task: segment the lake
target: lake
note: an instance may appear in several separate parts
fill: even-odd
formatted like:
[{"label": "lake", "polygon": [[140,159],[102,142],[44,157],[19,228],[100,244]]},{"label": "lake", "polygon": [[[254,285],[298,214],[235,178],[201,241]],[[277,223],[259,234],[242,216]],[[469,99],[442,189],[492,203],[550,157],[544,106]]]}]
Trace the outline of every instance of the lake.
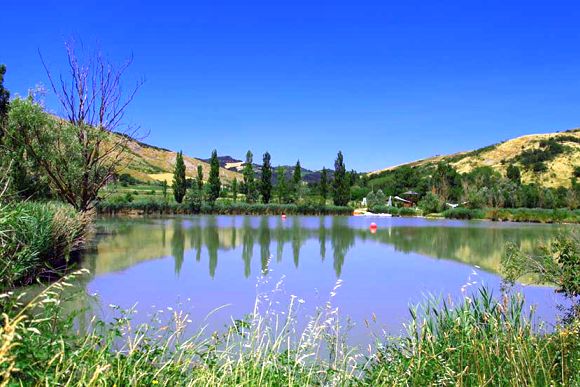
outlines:
[{"label": "lake", "polygon": [[[459,300],[484,284],[493,289],[498,296],[501,280],[499,274],[500,260],[506,242],[513,242],[530,252],[549,242],[560,232],[572,226],[542,225],[469,221],[431,220],[414,218],[318,217],[201,216],[183,216],[166,218],[106,218],[96,221],[96,237],[80,264],[92,273],[78,282],[77,286],[98,297],[98,302],[86,297],[77,297],[74,308],[89,307],[88,315],[95,313],[106,319],[114,317],[113,305],[123,308],[135,307],[137,311],[133,318],[137,322],[148,321],[154,313],[168,314],[177,309],[188,311],[193,327],[209,324],[211,329],[220,329],[234,318],[242,318],[253,310],[257,294],[262,294],[277,311],[284,311],[292,297],[300,302],[301,313],[308,316],[328,301],[353,322],[349,338],[356,343],[368,343],[373,333],[399,334],[409,318],[408,307],[432,295]],[[554,323],[560,296],[547,286],[519,285],[529,304],[537,305],[537,315],[549,323]],[[368,230],[371,221],[377,224],[376,234]],[[338,280],[341,287],[335,289]]]}]

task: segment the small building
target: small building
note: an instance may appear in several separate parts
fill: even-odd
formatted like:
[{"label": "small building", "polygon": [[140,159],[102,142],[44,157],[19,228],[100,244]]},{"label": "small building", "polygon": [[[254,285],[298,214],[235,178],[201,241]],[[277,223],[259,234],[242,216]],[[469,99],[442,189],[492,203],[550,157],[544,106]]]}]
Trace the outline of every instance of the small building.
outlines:
[{"label": "small building", "polygon": [[418,193],[414,191],[407,191],[397,196],[395,196],[395,199],[402,203],[403,207],[415,207],[417,204],[419,196],[419,193]]}]

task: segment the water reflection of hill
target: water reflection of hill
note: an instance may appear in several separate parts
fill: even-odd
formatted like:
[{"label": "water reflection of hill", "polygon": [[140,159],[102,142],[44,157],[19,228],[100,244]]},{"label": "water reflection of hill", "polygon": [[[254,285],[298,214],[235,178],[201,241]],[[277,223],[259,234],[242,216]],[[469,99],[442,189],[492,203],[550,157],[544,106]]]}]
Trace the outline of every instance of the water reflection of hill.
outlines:
[{"label": "water reflection of hill", "polygon": [[209,260],[208,274],[213,277],[217,269],[220,251],[239,249],[244,263],[244,276],[251,275],[251,261],[259,258],[262,270],[267,271],[270,259],[282,260],[284,248],[290,248],[295,267],[299,266],[301,249],[307,240],[318,240],[320,259],[327,259],[329,249],[332,256],[335,273],[340,277],[346,255],[355,244],[373,241],[394,247],[397,251],[422,254],[429,257],[450,259],[478,266],[489,271],[497,272],[505,243],[511,241],[528,250],[548,242],[556,235],[558,228],[554,226],[474,227],[449,227],[437,226],[411,227],[407,226],[382,228],[375,234],[370,234],[368,230],[349,226],[346,218],[293,218],[283,223],[279,218],[221,217],[200,217],[191,219],[177,218],[162,220],[135,219],[131,220],[112,219],[103,221],[98,225],[101,235],[96,244],[96,254],[86,257],[84,265],[96,274],[122,270],[143,261],[169,256],[174,258],[176,274],[180,272],[186,253],[190,251],[199,262],[205,249]]}]

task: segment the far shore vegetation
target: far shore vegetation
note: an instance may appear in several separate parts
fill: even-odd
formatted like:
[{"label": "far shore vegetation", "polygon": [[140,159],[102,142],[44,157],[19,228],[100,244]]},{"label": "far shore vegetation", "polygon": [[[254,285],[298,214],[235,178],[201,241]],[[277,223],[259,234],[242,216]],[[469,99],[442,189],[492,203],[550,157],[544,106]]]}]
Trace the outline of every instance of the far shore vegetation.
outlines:
[{"label": "far shore vegetation", "polygon": [[[548,188],[520,182],[519,167],[542,170],[542,162],[567,148],[549,142],[539,151],[524,154],[504,177],[489,168],[479,168],[467,174],[459,174],[448,163],[426,168],[405,167],[371,176],[347,170],[343,153],[338,151],[332,169],[323,169],[317,182],[305,182],[299,160],[289,174],[285,167],[273,167],[271,154],[264,152],[261,166],[254,168],[254,154],[249,151],[239,180],[226,181],[221,174],[217,150],[212,151],[208,176],[198,169],[195,178],[187,178],[182,152],[177,155],[173,181],[141,182],[120,170],[121,161],[131,156],[127,144],[137,131],[123,123],[123,115],[142,83],[122,89],[123,77],[131,61],[115,66],[99,55],[86,57],[67,44],[68,68],[61,77],[45,66],[51,90],[61,104],[62,116],[51,115],[42,104],[42,93],[12,98],[4,87],[5,65],[0,67],[0,385],[105,385],[109,386],[252,385],[580,385],[580,323],[579,312],[580,244],[576,234],[564,236],[537,256],[529,256],[509,245],[502,264],[507,287],[523,276],[532,274],[564,295],[571,305],[563,320],[552,328],[536,321],[519,294],[506,291],[500,298],[484,288],[457,302],[433,300],[411,310],[408,331],[400,337],[378,337],[371,349],[347,345],[344,318],[330,302],[301,324],[298,301],[291,299],[286,314],[268,314],[257,308],[219,332],[186,334],[187,316],[176,310],[169,321],[154,320],[143,326],[132,326],[130,310],[120,311],[112,323],[96,320],[81,328],[63,306],[69,296],[70,282],[86,273],[66,271],[75,253],[83,249],[96,211],[113,214],[132,209],[150,213],[184,213],[349,215],[366,197],[369,209],[404,216],[437,214],[451,218],[573,222],[578,221],[579,176],[571,176],[570,187]],[[389,197],[409,191],[413,192],[412,207],[387,206]],[[22,286],[37,282],[48,286],[26,302]]]}]

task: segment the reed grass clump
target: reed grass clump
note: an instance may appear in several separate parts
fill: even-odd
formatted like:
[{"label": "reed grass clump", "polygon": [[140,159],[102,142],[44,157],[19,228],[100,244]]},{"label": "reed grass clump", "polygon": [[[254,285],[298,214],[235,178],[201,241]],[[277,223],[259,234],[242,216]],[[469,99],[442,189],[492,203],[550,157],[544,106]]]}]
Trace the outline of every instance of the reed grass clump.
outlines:
[{"label": "reed grass clump", "polygon": [[66,262],[70,252],[82,244],[86,229],[90,221],[90,216],[86,214],[79,214],[70,206],[60,203],[18,202],[0,203],[0,290],[12,287],[16,285],[29,283],[39,276],[55,270]]},{"label": "reed grass clump", "polygon": [[248,318],[233,321],[230,327],[221,332],[208,332],[203,327],[191,335],[185,335],[188,317],[185,313],[175,311],[169,320],[153,319],[151,323],[134,326],[131,322],[132,310],[118,311],[120,316],[110,323],[93,320],[92,328],[82,335],[76,336],[73,320],[62,315],[63,291],[74,278],[83,273],[77,272],[52,285],[24,307],[13,301],[5,316],[0,333],[8,345],[2,346],[0,374],[4,378],[1,382],[28,385],[100,385],[135,386],[152,385],[177,386],[238,385],[243,384],[273,386],[336,385],[355,384],[360,376],[364,357],[344,342],[338,311],[329,303],[312,316],[301,329],[297,321],[302,300],[292,297],[286,311],[270,314],[266,298],[260,296]]},{"label": "reed grass clump", "polygon": [[573,325],[558,328],[550,334],[542,325],[534,326],[533,311],[524,311],[524,299],[518,294],[504,297],[497,301],[487,289],[481,288],[479,292],[455,306],[445,301],[431,299],[421,309],[411,309],[412,318],[405,337],[390,340],[378,350],[374,362],[368,369],[365,381],[370,385],[516,385],[520,386],[537,385],[577,385],[580,381],[580,325],[577,320]]}]

